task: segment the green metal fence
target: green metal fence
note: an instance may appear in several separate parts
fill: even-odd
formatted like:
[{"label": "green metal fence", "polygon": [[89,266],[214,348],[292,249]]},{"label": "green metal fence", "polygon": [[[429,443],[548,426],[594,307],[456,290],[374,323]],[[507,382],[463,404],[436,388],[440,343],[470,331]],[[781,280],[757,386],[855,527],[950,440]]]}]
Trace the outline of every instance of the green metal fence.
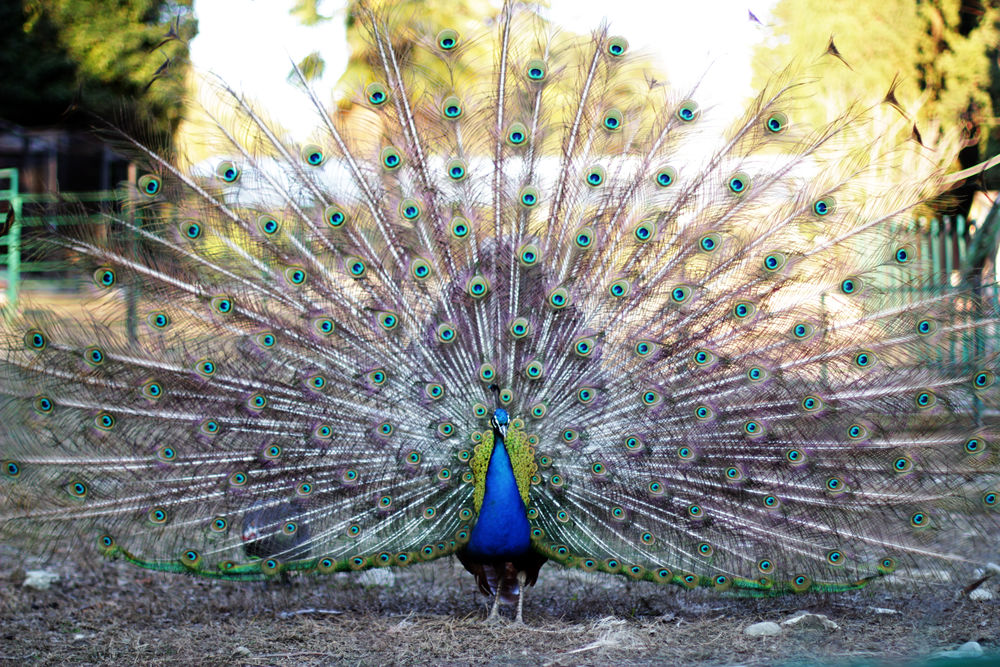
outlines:
[{"label": "green metal fence", "polygon": [[[102,224],[106,220],[98,213],[102,208],[118,206],[118,197],[114,191],[31,194],[21,193],[19,189],[19,171],[15,169],[0,169],[0,200],[12,214],[5,217],[12,222],[0,237],[0,276],[6,279],[6,309],[11,310],[16,309],[23,281],[33,279],[44,280],[48,285],[67,286],[73,282],[58,272],[65,271],[65,262],[50,258],[23,257],[23,242],[26,237],[43,233],[46,226],[64,224]],[[0,214],[0,220],[4,219],[4,214]]]},{"label": "green metal fence", "polygon": [[20,267],[21,223],[23,203],[19,193],[19,173],[17,169],[2,169],[0,173],[0,186],[6,183],[6,188],[0,187],[0,201],[7,201],[8,211],[5,219],[12,219],[11,225],[0,238],[0,247],[6,247],[5,261],[3,267],[7,278],[6,302],[11,309],[15,308],[17,303],[20,278]]}]

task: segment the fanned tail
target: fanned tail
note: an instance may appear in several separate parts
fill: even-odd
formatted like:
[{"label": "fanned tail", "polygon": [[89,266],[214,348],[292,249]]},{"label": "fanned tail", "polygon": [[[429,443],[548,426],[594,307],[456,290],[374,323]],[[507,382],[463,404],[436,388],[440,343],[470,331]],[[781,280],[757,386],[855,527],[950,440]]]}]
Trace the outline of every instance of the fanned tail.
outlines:
[{"label": "fanned tail", "polygon": [[[82,535],[100,551],[150,568],[234,579],[260,578],[289,570],[333,571],[415,563],[454,553],[467,542],[481,502],[492,383],[511,417],[512,461],[538,553],[565,565],[663,582],[760,593],[852,589],[891,571],[947,570],[982,561],[972,542],[999,534],[995,309],[994,291],[936,290],[917,277],[926,263],[909,220],[944,189],[938,158],[902,135],[897,145],[871,139],[872,108],[852,107],[818,130],[795,121],[798,103],[817,83],[790,71],[779,74],[721,136],[713,136],[695,90],[678,92],[653,81],[622,39],[601,30],[588,39],[555,32],[534,14],[506,6],[486,35],[472,37],[360,8],[377,76],[359,84],[349,111],[329,112],[311,91],[320,124],[311,142],[295,143],[238,93],[218,84],[232,112],[214,116],[221,155],[211,174],[183,170],[139,141],[123,136],[145,171],[108,216],[108,238],[54,231],[54,238],[92,278],[93,318],[83,321],[31,310],[4,326],[0,385],[2,530],[38,542]],[[142,323],[134,332],[120,319],[125,295],[138,295]]]}]

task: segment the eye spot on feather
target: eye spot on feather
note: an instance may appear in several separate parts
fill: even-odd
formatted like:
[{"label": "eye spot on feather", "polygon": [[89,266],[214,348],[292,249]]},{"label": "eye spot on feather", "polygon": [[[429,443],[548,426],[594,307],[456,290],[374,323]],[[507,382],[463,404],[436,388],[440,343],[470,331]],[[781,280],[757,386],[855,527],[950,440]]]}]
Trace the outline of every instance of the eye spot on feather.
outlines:
[{"label": "eye spot on feather", "polygon": [[160,193],[162,186],[162,182],[160,178],[152,174],[146,174],[137,179],[137,186],[140,192],[148,197],[154,197]]},{"label": "eye spot on feather", "polygon": [[30,349],[36,351],[42,351],[46,349],[48,342],[46,335],[42,331],[35,329],[29,331],[25,334],[24,339],[25,345]]},{"label": "eye spot on feather", "polygon": [[401,200],[399,207],[399,212],[403,219],[409,221],[413,221],[419,218],[422,212],[419,204],[416,200],[409,198]]},{"label": "eye spot on feather", "polygon": [[786,115],[779,112],[777,112],[769,116],[765,124],[768,131],[775,134],[779,133],[786,129],[788,124],[788,120]]},{"label": "eye spot on feather", "polygon": [[[708,405],[699,405],[695,407],[694,412],[695,418],[700,421],[710,421],[714,416],[714,412]],[[682,456],[682,458],[690,458],[688,457]]]},{"label": "eye spot on feather", "polygon": [[602,122],[604,129],[610,132],[615,132],[620,131],[623,125],[624,117],[621,111],[617,109],[610,109],[605,112]]},{"label": "eye spot on feather", "polygon": [[383,168],[387,171],[395,171],[402,165],[403,161],[400,153],[396,148],[389,146],[382,150],[380,158]]},{"label": "eye spot on feather", "polygon": [[326,155],[321,147],[315,144],[307,144],[301,148],[301,156],[303,160],[308,166],[315,167],[321,166],[326,161]]},{"label": "eye spot on feather", "polygon": [[618,36],[612,36],[607,40],[606,47],[606,52],[611,56],[617,58],[625,55],[628,48],[628,42],[624,37]]},{"label": "eye spot on feather", "polygon": [[547,75],[547,65],[542,59],[532,59],[527,65],[526,72],[529,79],[534,82],[543,82]]},{"label": "eye spot on feather", "polygon": [[280,224],[273,216],[265,214],[258,217],[257,224],[259,230],[266,236],[270,237],[277,233],[280,229]]},{"label": "eye spot on feather", "polygon": [[470,234],[470,226],[468,220],[461,217],[457,217],[452,219],[450,228],[452,237],[459,240],[464,239]]},{"label": "eye spot on feather", "polygon": [[447,164],[446,171],[447,175],[452,181],[457,182],[464,180],[467,175],[467,166],[465,161],[460,159],[454,159]]},{"label": "eye spot on feather", "polygon": [[661,188],[665,188],[668,187],[674,183],[676,179],[676,170],[669,166],[664,166],[657,171],[654,175],[654,181],[657,186]]},{"label": "eye spot on feather", "polygon": [[54,409],[54,403],[50,397],[43,395],[38,395],[33,402],[33,408],[35,412],[41,415],[48,415],[52,413]]},{"label": "eye spot on feather", "polygon": [[168,327],[171,321],[169,316],[163,312],[155,312],[149,314],[147,317],[147,323],[155,329],[162,330]]},{"label": "eye spot on feather", "polygon": [[680,104],[676,112],[676,117],[681,121],[685,123],[692,122],[698,118],[700,112],[697,104],[692,100],[686,100]]},{"label": "eye spot on feather", "polygon": [[826,217],[833,214],[837,209],[836,200],[832,197],[828,196],[813,202],[812,211],[817,217]]},{"label": "eye spot on feather", "polygon": [[114,286],[117,280],[114,270],[108,267],[103,267],[98,269],[94,273],[94,281],[97,286],[106,289]]},{"label": "eye spot on feather", "polygon": [[417,280],[423,280],[427,278],[432,274],[432,270],[430,264],[422,258],[416,258],[411,262],[410,269],[411,275]]},{"label": "eye spot on feather", "polygon": [[241,171],[234,161],[223,161],[218,166],[216,170],[216,175],[224,182],[228,184],[232,184],[238,181],[241,175]]},{"label": "eye spot on feather", "polygon": [[592,188],[596,188],[600,186],[604,183],[606,176],[604,168],[599,165],[593,165],[585,172],[584,177],[585,183]]},{"label": "eye spot on feather", "polygon": [[458,32],[453,29],[446,29],[439,32],[436,39],[437,46],[444,51],[450,51],[454,49],[458,46],[460,37]]},{"label": "eye spot on feather", "polygon": [[519,249],[518,254],[518,260],[524,268],[529,268],[535,266],[541,257],[539,248],[533,244],[526,244]]},{"label": "eye spot on feather", "polygon": [[528,131],[525,125],[519,122],[514,122],[508,129],[506,136],[507,143],[515,147],[524,145],[528,138]]},{"label": "eye spot on feather", "polygon": [[731,193],[735,195],[741,195],[749,189],[751,181],[749,176],[743,173],[737,173],[729,178],[727,185]]},{"label": "eye spot on feather", "polygon": [[618,280],[609,285],[609,293],[616,298],[621,298],[627,296],[631,289],[631,284],[626,280]]},{"label": "eye spot on feather", "polygon": [[90,365],[96,367],[103,365],[106,361],[106,357],[102,349],[96,346],[88,347],[84,352],[84,360]]},{"label": "eye spot on feather", "polygon": [[385,103],[388,99],[388,90],[382,83],[374,82],[367,85],[365,89],[365,97],[370,104],[377,107]]},{"label": "eye spot on feather", "polygon": [[331,227],[336,229],[344,225],[348,219],[346,212],[338,206],[334,205],[330,205],[324,211],[324,221]]}]

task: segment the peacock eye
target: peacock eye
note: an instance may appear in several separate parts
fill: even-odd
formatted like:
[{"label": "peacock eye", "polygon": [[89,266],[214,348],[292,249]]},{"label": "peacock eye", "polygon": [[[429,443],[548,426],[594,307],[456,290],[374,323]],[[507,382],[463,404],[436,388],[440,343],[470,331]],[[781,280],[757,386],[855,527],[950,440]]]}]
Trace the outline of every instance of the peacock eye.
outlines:
[{"label": "peacock eye", "polygon": [[413,277],[418,280],[423,280],[427,278],[432,274],[432,270],[430,264],[425,260],[421,258],[417,258],[411,263],[410,270]]},{"label": "peacock eye", "polygon": [[646,243],[652,240],[656,236],[657,230],[657,226],[651,221],[639,223],[633,230],[634,239],[641,243]]},{"label": "peacock eye", "polygon": [[468,220],[462,217],[457,217],[452,219],[450,229],[452,237],[459,240],[464,239],[469,236],[471,228]]},{"label": "peacock eye", "polygon": [[676,116],[681,122],[686,123],[692,122],[698,118],[699,114],[699,108],[696,102],[692,100],[685,100],[677,107]]},{"label": "peacock eye", "polygon": [[624,37],[616,36],[608,38],[606,45],[606,50],[609,55],[616,58],[624,56],[628,48],[628,43]]},{"label": "peacock eye", "polygon": [[540,82],[545,79],[547,72],[547,67],[545,61],[538,59],[532,59],[527,65],[526,72],[529,79],[534,82]]},{"label": "peacock eye", "polygon": [[509,145],[517,147],[524,145],[527,141],[529,137],[527,128],[523,123],[515,122],[507,129],[506,139]]},{"label": "peacock eye", "polygon": [[385,170],[391,172],[397,170],[403,163],[402,157],[399,151],[395,147],[389,146],[382,150],[380,157],[381,163]]},{"label": "peacock eye", "polygon": [[460,37],[458,32],[453,29],[446,29],[438,33],[436,41],[438,47],[444,51],[449,51],[454,49],[458,46]]},{"label": "peacock eye", "polygon": [[347,214],[343,209],[336,205],[330,205],[324,211],[324,220],[331,228],[339,228],[347,222],[348,218]]},{"label": "peacock eye", "polygon": [[533,244],[526,244],[519,249],[518,254],[518,259],[522,266],[528,268],[534,266],[538,263],[541,256],[541,252],[537,246]]},{"label": "peacock eye", "polygon": [[525,208],[532,208],[538,204],[540,196],[539,190],[533,186],[525,186],[519,193],[518,202]]},{"label": "peacock eye", "polygon": [[239,167],[234,161],[223,161],[216,167],[216,174],[224,183],[231,184],[237,182],[242,174]]},{"label": "peacock eye", "polygon": [[814,202],[812,209],[814,215],[818,217],[823,218],[831,215],[836,211],[837,207],[836,200],[832,197],[828,196]]},{"label": "peacock eye", "polygon": [[612,283],[608,288],[611,295],[616,298],[621,298],[626,296],[630,293],[631,285],[627,280],[619,280]]},{"label": "peacock eye", "polygon": [[727,185],[731,193],[735,195],[741,195],[750,189],[751,181],[750,177],[744,173],[737,173],[729,178]]},{"label": "peacock eye", "polygon": [[788,125],[788,118],[784,113],[776,112],[769,116],[765,122],[765,126],[770,133],[776,134],[785,130]]},{"label": "peacock eye", "polygon": [[462,116],[463,110],[462,102],[456,96],[449,96],[442,102],[441,111],[445,119],[450,120],[455,120]]},{"label": "peacock eye", "polygon": [[661,188],[665,188],[668,187],[674,183],[676,179],[676,170],[672,167],[668,166],[664,166],[655,173],[653,178],[656,185]]},{"label": "peacock eye", "polygon": [[593,165],[584,173],[584,180],[587,185],[593,188],[599,187],[604,183],[606,176],[605,169],[599,165]]},{"label": "peacock eye", "polygon": [[370,104],[377,107],[385,103],[388,99],[388,90],[384,85],[378,82],[374,82],[365,87],[365,97]]},{"label": "peacock eye", "polygon": [[422,212],[420,204],[414,199],[407,198],[401,201],[399,205],[399,212],[402,218],[407,221],[415,221],[420,217]]},{"label": "peacock eye", "polygon": [[326,155],[322,147],[315,144],[308,144],[303,146],[300,153],[303,160],[306,164],[312,167],[318,167],[322,165],[326,159]]},{"label": "peacock eye", "polygon": [[137,182],[137,187],[141,193],[149,197],[153,197],[161,193],[162,183],[161,179],[157,176],[151,174],[147,174],[140,177]]},{"label": "peacock eye", "polygon": [[604,114],[602,122],[604,129],[610,132],[616,132],[622,129],[624,121],[624,117],[621,111],[617,109],[609,109]]}]

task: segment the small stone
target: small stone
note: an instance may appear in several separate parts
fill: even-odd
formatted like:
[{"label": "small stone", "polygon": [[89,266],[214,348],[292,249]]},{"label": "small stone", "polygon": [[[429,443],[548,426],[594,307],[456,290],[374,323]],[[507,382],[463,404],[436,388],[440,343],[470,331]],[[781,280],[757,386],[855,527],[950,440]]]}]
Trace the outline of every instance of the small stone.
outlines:
[{"label": "small stone", "polygon": [[252,656],[251,650],[247,647],[243,646],[239,646],[234,649],[233,654],[234,656],[243,657],[248,657]]},{"label": "small stone", "polygon": [[938,652],[933,656],[939,658],[962,659],[967,659],[980,657],[984,654],[984,650],[978,642],[970,641],[962,645],[957,649]]},{"label": "small stone", "polygon": [[809,628],[831,630],[835,630],[839,629],[839,625],[824,615],[801,611],[795,614],[791,617],[782,622],[781,626],[792,627]]},{"label": "small stone", "polygon": [[763,621],[747,626],[744,630],[744,634],[751,637],[766,636],[773,636],[781,633],[781,626],[774,622],[770,621]]},{"label": "small stone", "polygon": [[870,607],[870,609],[873,613],[883,615],[889,615],[898,614],[898,611],[890,608],[876,607]]},{"label": "small stone", "polygon": [[969,593],[968,597],[970,600],[981,601],[991,600],[995,597],[993,592],[988,588],[980,586]]},{"label": "small stone", "polygon": [[52,583],[59,581],[59,575],[55,573],[44,570],[30,570],[25,573],[25,578],[22,586],[39,590],[46,590],[50,589]]}]

